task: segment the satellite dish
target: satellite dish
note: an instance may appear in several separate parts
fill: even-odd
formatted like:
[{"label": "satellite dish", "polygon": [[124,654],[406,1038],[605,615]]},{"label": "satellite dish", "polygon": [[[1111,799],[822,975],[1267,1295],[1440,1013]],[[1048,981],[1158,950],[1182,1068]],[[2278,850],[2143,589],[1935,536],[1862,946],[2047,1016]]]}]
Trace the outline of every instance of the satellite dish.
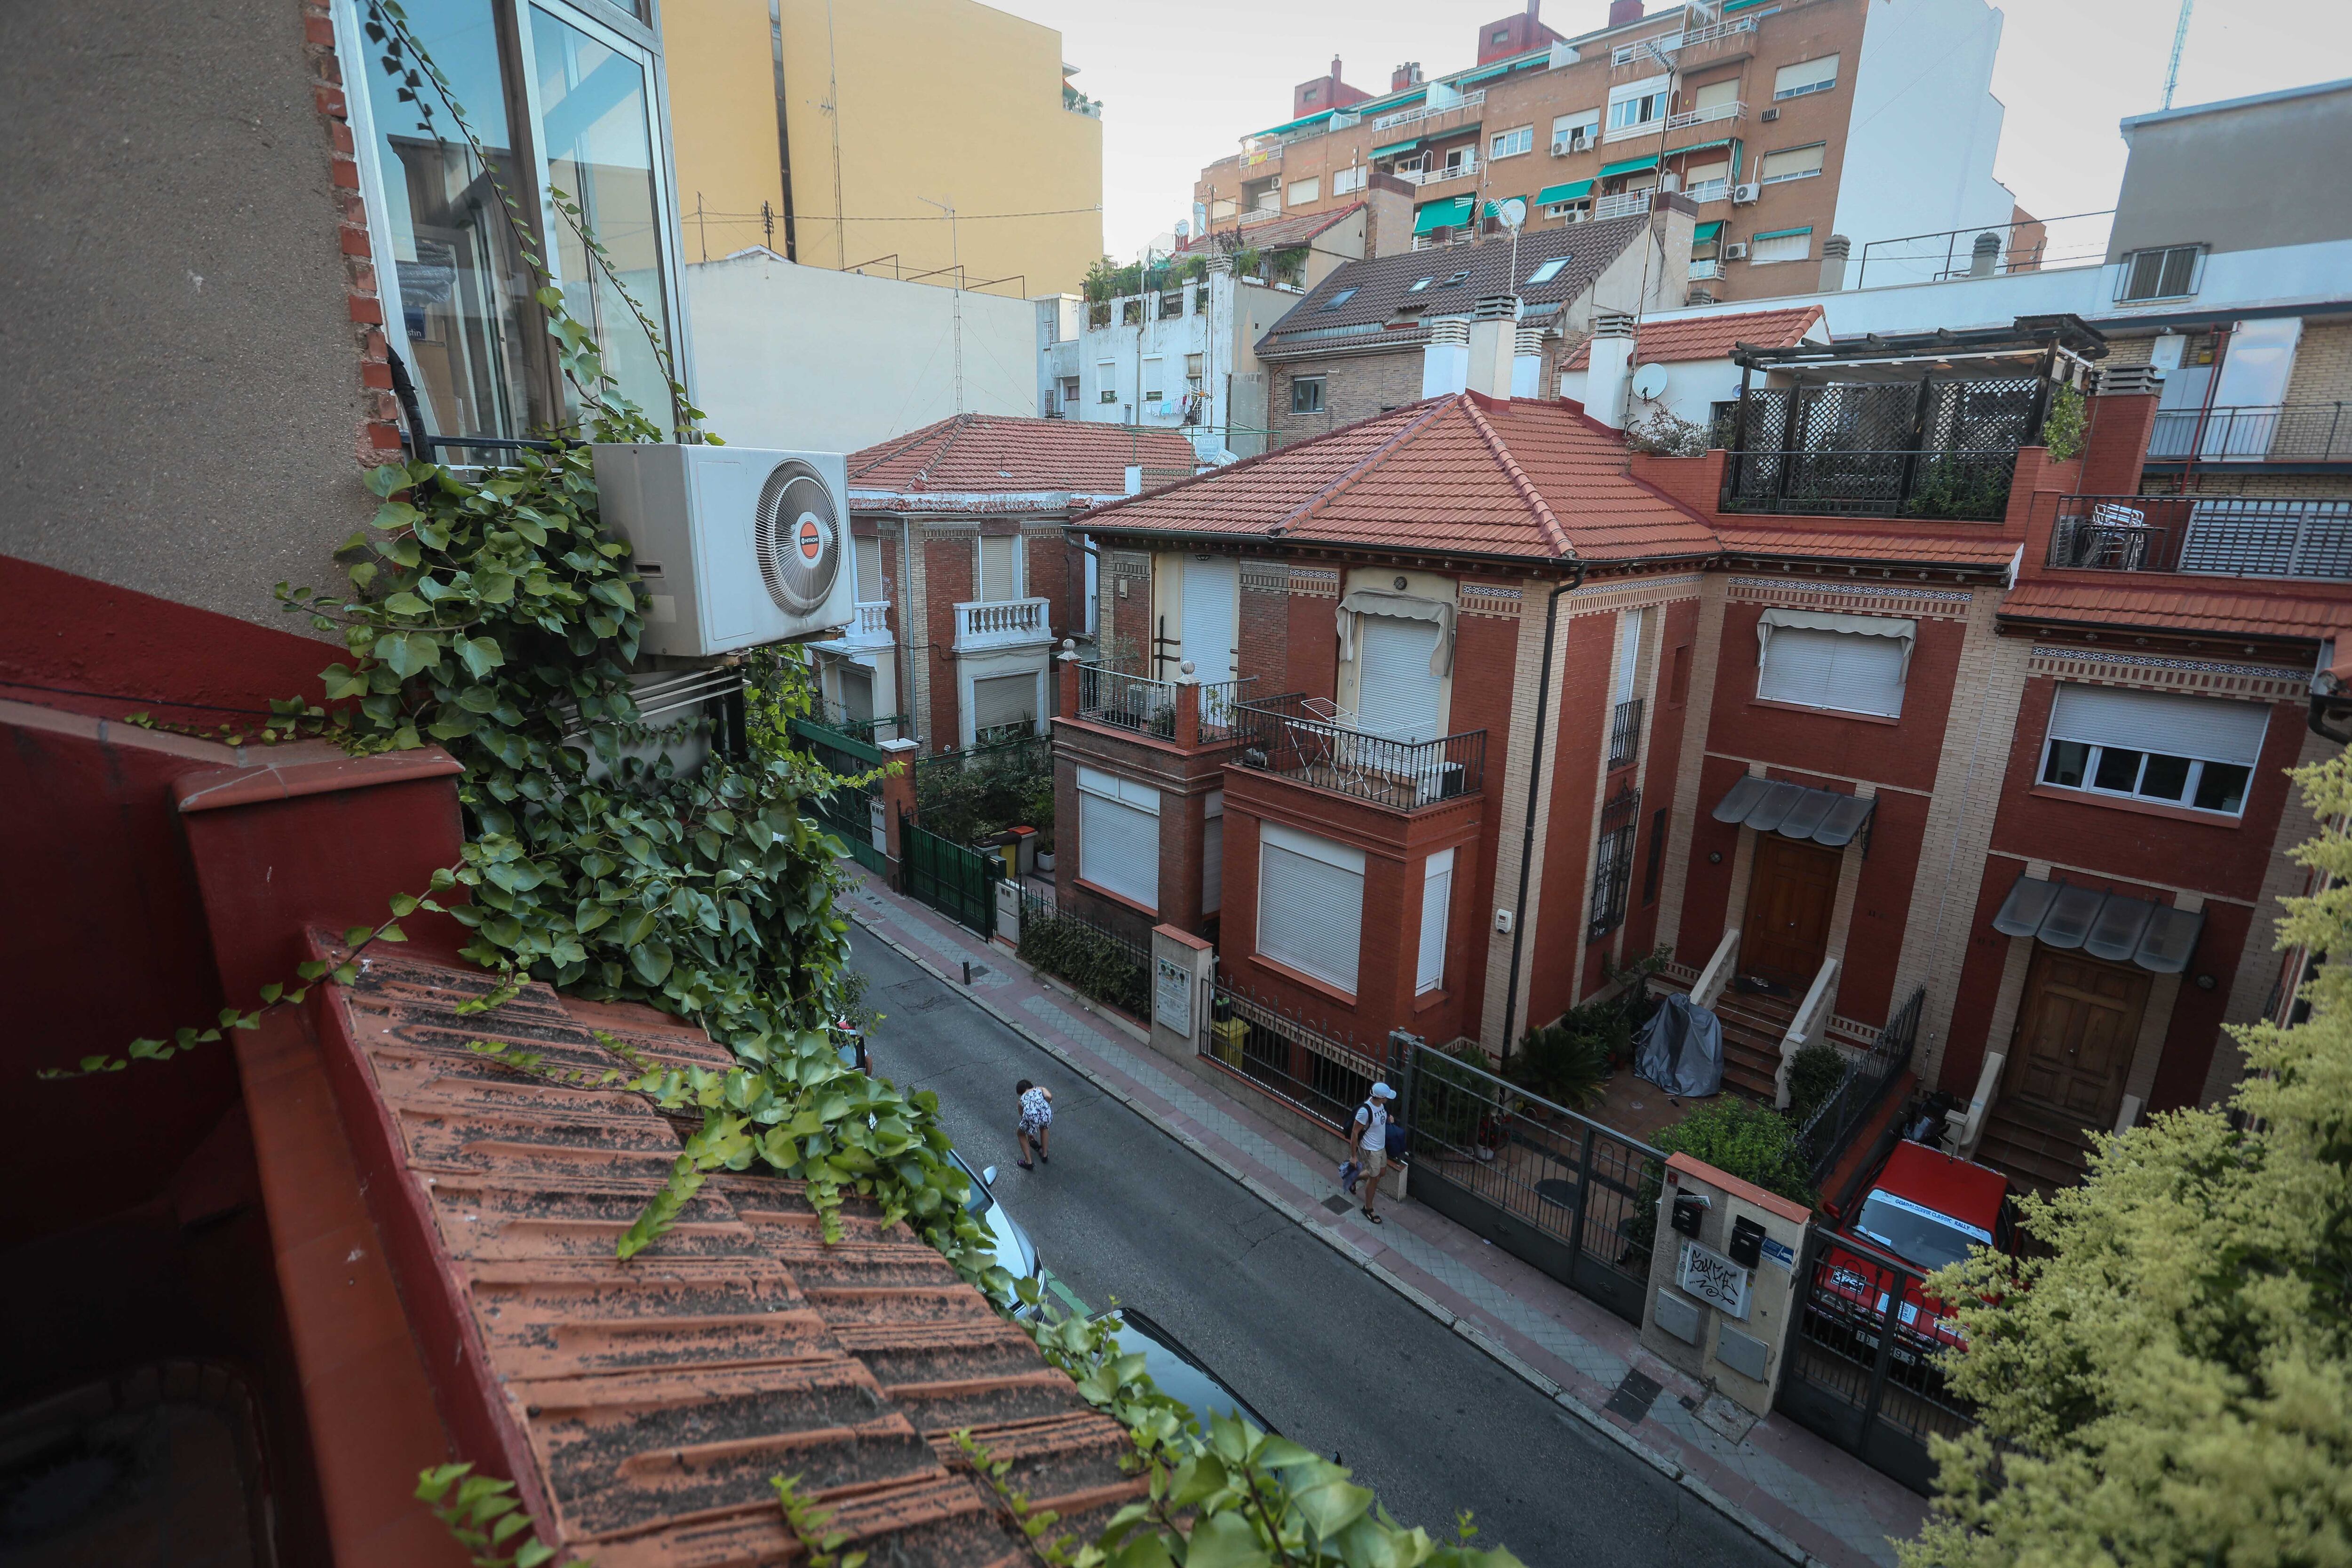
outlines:
[{"label": "satellite dish", "polygon": [[1505,200],[1498,205],[1496,210],[1496,218],[1505,229],[1515,230],[1521,228],[1525,223],[1528,210],[1526,202],[1522,198],[1512,197]]},{"label": "satellite dish", "polygon": [[1663,364],[1654,362],[1638,367],[1632,379],[1632,389],[1635,395],[1645,401],[1656,401],[1665,390],[1669,380],[1668,371]]}]

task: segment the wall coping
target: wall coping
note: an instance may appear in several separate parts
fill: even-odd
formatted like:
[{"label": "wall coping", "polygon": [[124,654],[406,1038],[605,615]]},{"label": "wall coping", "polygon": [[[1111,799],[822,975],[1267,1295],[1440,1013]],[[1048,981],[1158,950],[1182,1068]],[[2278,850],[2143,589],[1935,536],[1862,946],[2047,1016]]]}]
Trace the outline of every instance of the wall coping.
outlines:
[{"label": "wall coping", "polygon": [[257,765],[232,766],[191,773],[181,780],[177,806],[183,815],[459,774],[463,767],[437,746],[357,758],[327,742],[318,741],[269,749],[275,753]]},{"label": "wall coping", "polygon": [[1805,1224],[1812,1214],[1807,1206],[1767,1191],[1700,1161],[1684,1152],[1671,1153],[1665,1165],[1670,1176],[1686,1174],[1756,1207],[1795,1224]]}]

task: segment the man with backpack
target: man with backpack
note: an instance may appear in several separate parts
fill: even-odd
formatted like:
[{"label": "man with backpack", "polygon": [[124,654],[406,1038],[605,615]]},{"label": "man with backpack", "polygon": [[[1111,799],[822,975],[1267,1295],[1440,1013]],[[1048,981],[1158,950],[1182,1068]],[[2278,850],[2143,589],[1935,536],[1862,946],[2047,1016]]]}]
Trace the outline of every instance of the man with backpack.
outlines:
[{"label": "man with backpack", "polygon": [[1386,1170],[1392,1147],[1401,1152],[1402,1128],[1392,1126],[1389,1111],[1396,1092],[1384,1082],[1374,1082],[1367,1100],[1355,1113],[1350,1140],[1351,1155],[1360,1171],[1362,1198],[1361,1214],[1374,1225],[1385,1223],[1376,1211],[1378,1184]]}]

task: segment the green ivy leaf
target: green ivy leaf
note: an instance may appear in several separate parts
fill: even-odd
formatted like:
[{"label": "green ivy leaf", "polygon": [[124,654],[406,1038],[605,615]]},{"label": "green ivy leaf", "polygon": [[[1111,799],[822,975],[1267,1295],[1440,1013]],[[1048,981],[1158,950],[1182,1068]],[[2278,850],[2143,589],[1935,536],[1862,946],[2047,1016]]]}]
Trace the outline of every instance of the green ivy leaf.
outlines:
[{"label": "green ivy leaf", "polygon": [[660,985],[673,968],[673,957],[669,946],[665,942],[656,940],[638,943],[630,949],[630,963],[641,979],[649,985]]}]

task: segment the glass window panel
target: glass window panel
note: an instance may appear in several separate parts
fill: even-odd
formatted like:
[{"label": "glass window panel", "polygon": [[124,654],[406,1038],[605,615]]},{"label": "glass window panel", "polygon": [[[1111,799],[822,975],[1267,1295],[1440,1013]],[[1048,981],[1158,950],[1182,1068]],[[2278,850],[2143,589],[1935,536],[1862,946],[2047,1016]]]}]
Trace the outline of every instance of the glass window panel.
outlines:
[{"label": "glass window panel", "polygon": [[[373,0],[365,0],[361,21],[371,32],[365,86],[383,191],[377,226],[388,238],[397,279],[384,280],[398,304],[388,335],[407,364],[432,434],[520,437],[549,420],[529,366],[538,349],[525,338],[527,318],[518,304],[532,292],[500,198],[444,97],[415,63],[394,52],[390,26]],[[407,27],[448,79],[450,93],[509,189],[527,200],[531,180],[514,166],[501,79],[496,23],[490,0],[414,0],[404,9]]]},{"label": "glass window panel", "polygon": [[2144,752],[2111,748],[2101,750],[2095,784],[2097,788],[2128,793],[2134,790]]},{"label": "glass window panel", "polygon": [[2190,280],[2198,253],[2195,247],[2178,247],[2164,253],[2162,274],[2159,288],[2162,295],[2168,297],[2183,296],[2190,292]]},{"label": "glass window panel", "polygon": [[670,392],[652,343],[615,287],[613,273],[658,329],[667,331],[667,303],[661,258],[662,226],[646,69],[637,59],[534,6],[530,12],[536,110],[552,203],[558,190],[579,205],[587,229],[604,248],[611,271],[592,262],[580,238],[559,214],[550,212],[546,226],[568,309],[593,330],[623,394],[665,427],[669,423]]},{"label": "glass window panel", "polygon": [[2192,763],[2191,759],[2150,753],[2139,786],[2139,794],[2151,798],[2179,802],[2184,795]]},{"label": "glass window panel", "polygon": [[2083,784],[2092,747],[2081,742],[2054,740],[2050,745],[2042,782],[2069,788],[2079,788]]},{"label": "glass window panel", "polygon": [[2235,813],[2242,809],[2251,770],[2243,765],[2208,763],[2203,765],[2193,804],[2200,809]]}]

